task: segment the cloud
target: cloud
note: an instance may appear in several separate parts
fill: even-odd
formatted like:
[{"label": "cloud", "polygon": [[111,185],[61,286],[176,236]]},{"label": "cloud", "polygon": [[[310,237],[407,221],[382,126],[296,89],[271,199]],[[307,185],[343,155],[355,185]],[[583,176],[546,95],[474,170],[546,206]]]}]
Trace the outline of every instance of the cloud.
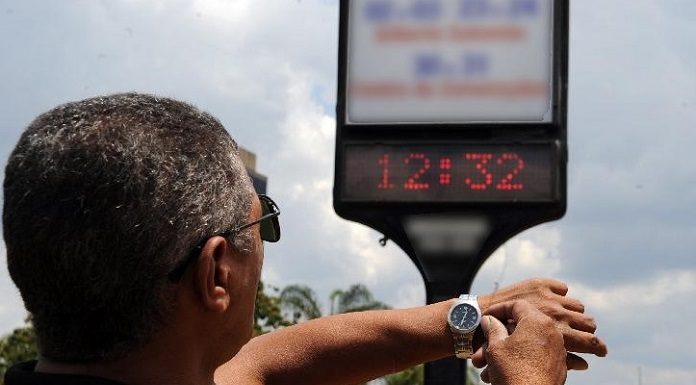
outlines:
[{"label": "cloud", "polygon": [[[21,0],[8,2],[14,12],[0,12],[0,40],[9,59],[0,61],[0,155],[4,159],[18,138],[20,129],[38,114],[59,103],[103,93],[131,90],[150,91],[191,101],[218,116],[235,138],[258,156],[257,171],[269,177],[269,193],[280,203],[283,241],[267,245],[264,278],[268,284],[307,283],[325,299],[331,291],[358,282],[366,283],[379,299],[400,307],[421,304],[425,297],[420,276],[411,261],[391,242],[384,249],[377,244],[380,234],[361,225],[339,219],[332,208],[338,4],[335,0],[272,1],[268,0],[204,0],[92,2],[81,4]],[[691,152],[696,139],[696,55],[693,50],[695,8],[691,3],[657,0],[641,0],[630,4],[589,0],[571,3],[569,211],[564,220],[525,231],[501,247],[482,267],[473,288],[480,293],[528,277],[554,275],[571,283],[571,295],[582,298],[599,323],[599,334],[609,342],[610,352],[608,359],[591,359],[591,371],[569,374],[569,385],[591,382],[602,385],[636,383],[638,365],[643,367],[644,383],[694,383],[694,353],[684,342],[696,340],[690,321],[696,314],[693,306],[696,227],[692,213],[696,203],[696,165]],[[5,331],[20,324],[26,313],[8,275],[0,273],[0,328]]]},{"label": "cloud", "polygon": [[[600,383],[604,385],[647,384],[692,384],[696,378],[696,370],[692,369],[666,369],[657,365],[651,364],[648,359],[644,364],[638,364],[617,362],[609,359],[598,359],[588,358],[590,369],[587,371],[572,371],[568,373],[567,385],[580,385],[590,383]],[[642,380],[642,382],[639,382],[639,373]]]},{"label": "cloud", "polygon": [[[587,306],[588,311],[595,315],[599,325],[599,333],[606,338],[615,361],[628,365],[650,365],[659,366],[664,370],[685,371],[691,369],[692,375],[696,373],[693,369],[693,363],[696,358],[696,352],[691,349],[684,350],[684,341],[696,341],[696,331],[689,327],[683,327],[683,321],[696,318],[696,310],[692,305],[692,300],[696,295],[696,269],[686,270],[658,271],[649,279],[602,288],[578,282],[572,282],[572,295],[583,299]],[[645,352],[654,352],[646,356]]]},{"label": "cloud", "polygon": [[[282,285],[299,282],[311,282],[322,298],[327,297],[333,289],[346,287],[359,282],[367,284],[379,299],[396,306],[413,306],[424,302],[424,293],[421,280],[413,264],[400,250],[392,245],[386,248],[378,246],[375,232],[363,226],[338,218],[332,208],[332,201],[335,119],[327,113],[320,100],[315,97],[316,84],[309,72],[287,66],[283,69],[287,86],[283,108],[286,114],[279,126],[278,148],[267,161],[265,170],[272,176],[270,191],[282,197],[283,215],[290,218],[284,236],[283,245],[268,251],[264,276]],[[407,288],[395,294],[391,288],[405,284]],[[274,190],[274,186],[287,186],[288,190]]]},{"label": "cloud", "polygon": [[545,225],[526,231],[507,242],[491,255],[481,268],[474,282],[473,291],[482,293],[486,293],[494,290],[496,285],[503,286],[531,277],[559,276],[565,262],[564,257],[559,248],[562,242],[562,234],[556,225]]},{"label": "cloud", "polygon": [[590,286],[577,285],[574,290],[592,306],[600,311],[610,312],[615,320],[628,323],[634,316],[632,310],[641,308],[645,309],[661,305],[672,298],[685,297],[696,297],[696,270],[660,271],[650,280],[609,288],[598,289]]},{"label": "cloud", "polygon": [[568,257],[563,266],[564,273],[602,287],[610,287],[618,282],[629,283],[650,279],[654,271],[664,269],[684,269],[692,267],[693,241],[696,231],[689,208],[696,207],[696,162],[690,161],[691,148],[696,141],[696,132],[691,128],[696,118],[696,74],[693,70],[696,55],[677,48],[685,38],[696,33],[693,25],[674,20],[671,2],[646,1],[634,2],[629,17],[615,17],[628,12],[621,4],[592,1],[572,4],[569,136],[570,140],[569,185],[569,212],[560,225],[563,235],[562,253]]}]

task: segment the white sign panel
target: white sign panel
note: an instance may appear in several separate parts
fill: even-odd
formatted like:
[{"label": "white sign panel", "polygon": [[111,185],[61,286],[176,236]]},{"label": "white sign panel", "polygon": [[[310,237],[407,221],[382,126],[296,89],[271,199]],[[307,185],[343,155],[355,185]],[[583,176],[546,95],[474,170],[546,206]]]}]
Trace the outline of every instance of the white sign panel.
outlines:
[{"label": "white sign panel", "polygon": [[553,0],[351,0],[350,4],[348,34],[346,122],[350,124],[449,123],[552,122],[552,92]]}]

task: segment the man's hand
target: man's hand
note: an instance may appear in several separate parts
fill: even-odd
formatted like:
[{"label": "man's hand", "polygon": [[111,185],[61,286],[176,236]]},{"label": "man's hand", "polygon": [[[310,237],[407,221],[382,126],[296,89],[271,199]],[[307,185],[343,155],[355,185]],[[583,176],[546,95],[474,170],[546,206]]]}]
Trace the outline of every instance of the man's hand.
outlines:
[{"label": "man's hand", "polygon": [[[495,305],[489,309],[489,315],[483,317],[481,325],[487,341],[477,353],[488,365],[481,374],[482,381],[496,385],[559,385],[564,384],[567,372],[565,361],[566,353],[561,332],[557,328],[553,320],[539,311],[532,305],[525,301],[516,301]],[[508,329],[500,320],[512,320],[517,326],[512,333],[508,335]]]},{"label": "man's hand", "polygon": [[[579,300],[566,296],[568,289],[567,285],[561,281],[550,279],[531,279],[506,287],[492,294],[479,296],[479,304],[484,315],[489,313],[489,308],[497,304],[517,300],[524,300],[555,321],[556,328],[560,330],[563,336],[564,344],[568,352],[590,353],[603,358],[607,353],[607,345],[595,335],[596,324],[593,318],[584,314],[584,305]],[[587,370],[588,365],[585,360],[574,354],[567,354],[567,369]],[[474,366],[481,368],[484,364],[476,355],[472,360]]]}]

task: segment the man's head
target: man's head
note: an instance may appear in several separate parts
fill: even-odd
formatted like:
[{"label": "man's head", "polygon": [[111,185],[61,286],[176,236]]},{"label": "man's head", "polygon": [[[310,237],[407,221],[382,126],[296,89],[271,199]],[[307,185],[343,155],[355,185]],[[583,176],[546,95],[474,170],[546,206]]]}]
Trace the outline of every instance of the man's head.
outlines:
[{"label": "man's head", "polygon": [[[235,143],[215,118],[187,104],[170,99],[138,94],[119,94],[62,105],[38,117],[23,134],[8,162],[4,184],[3,226],[9,271],[33,317],[42,355],[54,361],[79,362],[113,360],[147,343],[167,321],[175,306],[177,284],[167,276],[200,241],[248,222],[254,199],[253,189],[239,157]],[[232,239],[234,249],[242,251],[255,247],[251,232],[242,232]]]}]

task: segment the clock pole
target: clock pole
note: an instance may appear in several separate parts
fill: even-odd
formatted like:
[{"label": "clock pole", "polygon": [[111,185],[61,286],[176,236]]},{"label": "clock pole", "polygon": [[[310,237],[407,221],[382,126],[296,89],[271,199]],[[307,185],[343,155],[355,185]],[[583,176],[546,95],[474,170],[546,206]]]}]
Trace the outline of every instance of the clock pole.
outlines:
[{"label": "clock pole", "polygon": [[[565,214],[567,198],[567,113],[569,0],[480,0],[473,6],[460,0],[340,0],[335,169],[333,204],[338,216],[373,228],[398,245],[417,267],[424,281],[428,304],[468,294],[476,273],[488,257],[507,240],[529,227],[561,218]],[[463,385],[466,380],[466,361],[452,358],[425,364],[425,385]]]}]

